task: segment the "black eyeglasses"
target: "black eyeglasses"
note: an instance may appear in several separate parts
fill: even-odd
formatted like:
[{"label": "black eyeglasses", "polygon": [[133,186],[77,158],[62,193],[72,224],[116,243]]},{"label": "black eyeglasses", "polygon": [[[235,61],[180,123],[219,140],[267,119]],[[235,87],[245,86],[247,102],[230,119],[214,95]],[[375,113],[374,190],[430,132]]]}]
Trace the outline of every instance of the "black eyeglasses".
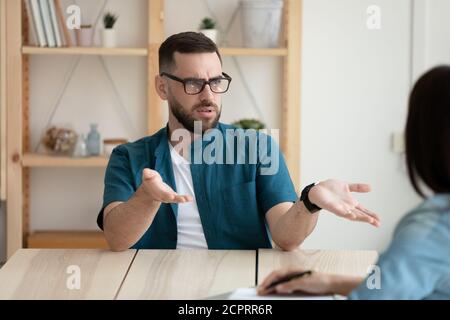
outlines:
[{"label": "black eyeglasses", "polygon": [[222,76],[216,77],[209,80],[200,79],[196,78],[191,78],[181,79],[173,75],[163,72],[159,76],[165,76],[175,81],[179,82],[183,84],[185,93],[189,95],[195,95],[201,93],[204,89],[207,84],[208,84],[212,92],[221,94],[227,92],[229,88],[232,78],[228,75],[226,73],[222,73]]}]

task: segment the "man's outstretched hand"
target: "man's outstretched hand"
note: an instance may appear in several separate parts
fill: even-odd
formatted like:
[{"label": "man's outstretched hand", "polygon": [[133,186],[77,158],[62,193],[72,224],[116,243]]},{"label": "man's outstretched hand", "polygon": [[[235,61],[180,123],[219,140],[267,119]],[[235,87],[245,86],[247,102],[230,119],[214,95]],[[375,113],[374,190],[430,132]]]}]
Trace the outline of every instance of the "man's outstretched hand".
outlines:
[{"label": "man's outstretched hand", "polygon": [[142,191],[146,196],[153,201],[165,203],[183,203],[193,201],[193,197],[186,195],[180,195],[175,192],[170,186],[164,183],[160,175],[157,171],[145,168],[143,171],[142,176],[142,184],[140,187]]},{"label": "man's outstretched hand", "polygon": [[365,184],[351,184],[336,180],[328,180],[319,183],[310,190],[309,195],[309,200],[316,205],[341,217],[351,220],[365,222],[370,224],[376,227],[380,227],[380,219],[378,215],[365,208],[353,198],[351,192],[365,193],[370,192],[371,189],[369,185]]}]

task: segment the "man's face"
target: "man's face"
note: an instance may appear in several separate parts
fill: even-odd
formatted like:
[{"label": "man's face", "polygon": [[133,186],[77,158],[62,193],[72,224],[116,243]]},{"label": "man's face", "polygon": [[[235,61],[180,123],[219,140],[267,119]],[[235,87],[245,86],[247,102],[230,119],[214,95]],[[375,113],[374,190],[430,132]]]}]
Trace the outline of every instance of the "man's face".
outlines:
[{"label": "man's face", "polygon": [[[168,85],[167,98],[169,106],[169,112],[183,127],[194,133],[194,121],[202,121],[202,130],[205,131],[216,126],[221,114],[221,95],[211,91],[209,85],[206,85],[201,93],[194,95],[190,95],[185,92],[183,84],[168,78],[166,80]],[[174,58],[177,66],[169,73],[181,79],[194,78],[207,80],[222,76],[222,67],[219,58],[216,53],[205,53],[183,54],[176,52]]]}]

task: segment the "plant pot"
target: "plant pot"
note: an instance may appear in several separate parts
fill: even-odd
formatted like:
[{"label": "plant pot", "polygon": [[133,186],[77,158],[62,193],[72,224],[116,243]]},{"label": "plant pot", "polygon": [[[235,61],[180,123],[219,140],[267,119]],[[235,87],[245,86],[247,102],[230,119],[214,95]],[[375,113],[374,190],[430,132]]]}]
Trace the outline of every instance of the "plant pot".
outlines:
[{"label": "plant pot", "polygon": [[81,28],[76,30],[77,45],[83,47],[91,47],[93,42],[93,34],[94,30],[91,26],[90,28]]},{"label": "plant pot", "polygon": [[102,41],[103,47],[111,48],[117,46],[117,40],[116,42],[117,37],[116,34],[116,30],[111,28],[107,28],[109,29],[103,29],[102,32]]},{"label": "plant pot", "polygon": [[217,44],[218,40],[218,30],[216,29],[203,29],[199,31],[207,37],[211,39],[211,40]]},{"label": "plant pot", "polygon": [[244,41],[244,46],[255,48],[273,48],[279,46],[279,37],[281,25],[283,2],[276,0],[241,0],[242,21]]}]

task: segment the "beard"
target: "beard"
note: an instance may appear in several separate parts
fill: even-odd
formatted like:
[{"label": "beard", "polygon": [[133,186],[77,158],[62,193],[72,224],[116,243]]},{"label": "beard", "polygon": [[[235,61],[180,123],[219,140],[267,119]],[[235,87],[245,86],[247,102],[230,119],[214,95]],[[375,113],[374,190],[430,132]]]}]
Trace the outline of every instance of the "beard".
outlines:
[{"label": "beard", "polygon": [[[221,115],[221,110],[216,104],[211,101],[203,101],[199,104],[193,106],[190,112],[187,112],[185,108],[174,98],[168,100],[169,107],[172,113],[180,124],[186,129],[193,133],[195,132],[195,121],[202,121],[202,133],[206,132],[205,131],[216,127]],[[213,107],[216,113],[216,117],[211,120],[205,120],[194,118],[193,114],[195,110],[204,107]]]}]

